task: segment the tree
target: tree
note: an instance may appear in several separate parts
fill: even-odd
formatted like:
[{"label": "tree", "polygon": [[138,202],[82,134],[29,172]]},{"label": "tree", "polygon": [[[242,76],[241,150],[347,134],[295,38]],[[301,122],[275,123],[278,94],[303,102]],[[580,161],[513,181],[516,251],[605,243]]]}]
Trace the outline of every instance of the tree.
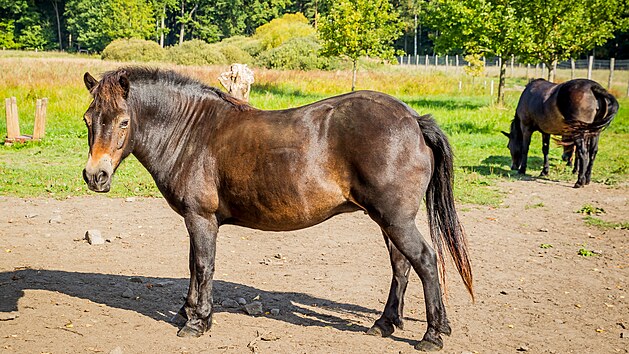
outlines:
[{"label": "tree", "polygon": [[501,58],[500,72],[497,101],[501,104],[504,100],[504,94],[506,67],[506,59],[521,53],[522,46],[529,38],[526,20],[521,18],[517,11],[519,1],[509,0],[436,0],[430,2],[424,10],[423,17],[430,27],[439,33],[434,39],[436,50],[443,52],[454,49],[462,49],[469,54],[495,55]]},{"label": "tree", "polygon": [[626,25],[628,21],[627,12],[629,8],[625,0],[587,0],[572,2],[537,0],[521,1],[520,7],[521,16],[527,19],[527,25],[531,28],[529,37],[520,54],[523,59],[532,63],[542,62],[548,67],[548,81],[554,81],[554,68],[558,62],[568,59],[603,44],[609,39],[614,37],[614,32]]},{"label": "tree", "polygon": [[322,41],[322,54],[326,56],[343,56],[349,58],[353,63],[352,80],[352,91],[355,90],[358,57],[367,56],[388,59],[392,58],[395,53],[392,43],[402,34],[402,26],[397,13],[393,11],[388,0],[339,0],[333,4],[328,15],[322,18],[319,28],[319,34]]}]

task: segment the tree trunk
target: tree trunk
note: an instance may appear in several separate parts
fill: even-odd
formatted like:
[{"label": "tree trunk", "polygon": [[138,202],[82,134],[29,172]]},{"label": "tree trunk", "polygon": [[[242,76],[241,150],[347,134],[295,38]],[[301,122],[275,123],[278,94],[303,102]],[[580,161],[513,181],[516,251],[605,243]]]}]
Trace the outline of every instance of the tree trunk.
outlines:
[{"label": "tree trunk", "polygon": [[181,0],[181,21],[179,39],[179,45],[181,45],[183,43],[183,39],[185,27],[185,20],[183,20],[185,12],[185,0]]},{"label": "tree trunk", "polygon": [[165,33],[164,35],[165,25],[165,19],[166,9],[166,5],[164,5],[162,15],[161,13],[161,18],[160,37],[160,47],[164,48],[164,39]]},{"label": "tree trunk", "polygon": [[506,63],[504,60],[500,60],[500,72],[498,90],[498,94],[497,103],[501,106],[504,102],[505,79],[506,73]]},{"label": "tree trunk", "polygon": [[546,67],[547,65],[548,71],[547,80],[551,82],[554,82],[555,78],[555,71],[557,62],[558,61],[554,60],[549,63],[545,63]]},{"label": "tree trunk", "polygon": [[355,91],[356,76],[357,70],[357,59],[354,59],[353,62],[353,67],[352,82],[351,92]]},{"label": "tree trunk", "polygon": [[59,14],[58,7],[56,0],[52,0],[51,2],[55,12],[57,25],[58,34],[59,44],[59,48],[62,52],[63,49],[62,42],[62,35],[61,31],[60,18]]}]

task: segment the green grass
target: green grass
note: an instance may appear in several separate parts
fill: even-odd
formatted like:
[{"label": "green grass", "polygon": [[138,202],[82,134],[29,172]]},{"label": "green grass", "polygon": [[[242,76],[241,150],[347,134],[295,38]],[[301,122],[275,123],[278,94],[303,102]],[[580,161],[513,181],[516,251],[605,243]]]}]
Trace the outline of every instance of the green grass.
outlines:
[{"label": "green grass", "polygon": [[618,223],[606,221],[599,218],[587,215],[584,219],[584,221],[587,225],[597,227],[604,230],[607,229],[620,229],[629,230],[629,221],[621,222]]},{"label": "green grass", "polygon": [[[24,197],[49,196],[60,198],[69,196],[90,194],[80,176],[87,157],[87,133],[81,118],[91,99],[83,86],[82,75],[86,70],[96,74],[117,67],[122,64],[81,57],[44,58],[39,54],[34,57],[25,58],[0,55],[0,72],[7,74],[0,82],[0,98],[16,96],[18,100],[22,133],[31,134],[35,101],[39,97],[49,97],[46,137],[43,142],[0,146],[0,195]],[[506,139],[499,131],[508,130],[520,91],[508,90],[504,107],[494,105],[480,79],[475,86],[470,86],[458,93],[458,77],[394,67],[385,67],[367,71],[359,71],[358,88],[384,91],[401,99],[421,114],[432,114],[448,136],[455,154],[455,193],[457,201],[482,205],[499,206],[505,195],[498,187],[499,182],[531,178],[519,176],[509,168],[511,163]],[[350,72],[323,72],[275,71],[256,68],[256,80],[251,93],[251,104],[262,109],[280,109],[304,105],[349,90]],[[629,181],[629,155],[624,147],[629,137],[629,99],[620,97],[621,110],[608,130],[603,132],[592,180],[614,186]],[[110,196],[160,196],[150,176],[134,158],[130,157],[118,168]],[[573,182],[576,178],[561,160],[562,148],[551,145],[550,158],[551,169],[548,179]],[[541,134],[534,133],[529,157],[529,176],[537,176],[542,168]],[[175,68],[217,87],[216,76],[226,68],[179,67]],[[4,110],[0,108],[0,136],[6,133]],[[524,79],[509,79],[508,87],[525,84]]]}]

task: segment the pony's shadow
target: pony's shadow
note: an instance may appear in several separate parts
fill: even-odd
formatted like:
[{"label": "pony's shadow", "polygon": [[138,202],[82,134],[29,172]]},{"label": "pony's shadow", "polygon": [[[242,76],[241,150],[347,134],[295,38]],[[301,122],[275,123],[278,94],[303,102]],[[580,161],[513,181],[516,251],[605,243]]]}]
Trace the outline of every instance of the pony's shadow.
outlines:
[{"label": "pony's shadow", "polygon": [[[13,271],[0,273],[0,312],[9,312],[18,311],[18,302],[26,290],[44,290],[61,293],[112,307],[133,311],[158,321],[164,321],[177,326],[169,321],[177,312],[183,303],[189,279],[175,278],[133,277],[113,274],[85,273],[50,270],[21,269]],[[380,311],[357,305],[332,301],[297,292],[280,292],[268,291],[245,285],[219,280],[214,280],[214,290],[215,312],[243,312],[234,308],[223,308],[220,304],[222,300],[242,297],[249,301],[255,298],[259,298],[265,309],[276,308],[280,309],[280,314],[271,318],[289,323],[304,326],[332,327],[342,331],[363,332],[369,329],[355,322],[357,318],[370,322],[379,317]],[[411,342],[405,339],[392,336],[394,340]],[[128,293],[123,297],[122,293],[131,291],[132,295]]]},{"label": "pony's shadow", "polygon": [[507,156],[491,155],[481,161],[479,165],[471,165],[461,166],[462,169],[473,171],[484,176],[498,176],[508,178],[512,178],[529,181],[538,178],[534,175],[529,175],[537,171],[541,172],[543,164],[543,159],[535,156],[529,157],[528,162],[527,175],[520,175],[515,171],[510,169],[511,162],[511,158]]}]

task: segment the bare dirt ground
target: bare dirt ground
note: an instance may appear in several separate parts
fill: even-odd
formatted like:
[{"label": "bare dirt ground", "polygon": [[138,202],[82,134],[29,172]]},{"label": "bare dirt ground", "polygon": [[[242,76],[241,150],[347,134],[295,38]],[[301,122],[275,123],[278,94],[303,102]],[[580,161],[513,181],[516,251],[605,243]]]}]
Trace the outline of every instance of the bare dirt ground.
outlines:
[{"label": "bare dirt ground", "polygon": [[[272,233],[227,226],[219,234],[214,293],[215,302],[242,297],[248,301],[259,300],[267,313],[250,317],[239,308],[216,306],[212,331],[197,340],[176,338],[177,327],[167,320],[181,307],[188,280],[188,241],[182,220],[160,199],[124,200],[96,196],[61,200],[0,198],[0,352],[7,353],[294,353],[410,353],[427,328],[420,280],[413,274],[406,296],[405,327],[386,339],[363,335],[380,314],[388,293],[391,272],[384,244],[377,226],[362,213],[344,214],[310,229],[287,233]],[[629,189],[593,185],[575,191],[569,183],[535,180],[504,183],[499,188],[507,194],[503,206],[495,208],[459,204],[459,212],[469,236],[477,301],[473,304],[453,266],[449,266],[447,310],[454,334],[445,338],[445,353],[477,352],[482,353],[628,353],[629,344],[629,231],[617,229],[605,230],[586,225],[577,210],[588,203],[606,210],[601,219],[615,222],[626,221],[629,214]],[[110,242],[92,246],[82,239],[87,229],[99,229]],[[599,254],[587,257],[576,254],[583,247]],[[417,219],[421,230],[427,235],[424,217]],[[539,248],[544,243],[553,248]]]}]

